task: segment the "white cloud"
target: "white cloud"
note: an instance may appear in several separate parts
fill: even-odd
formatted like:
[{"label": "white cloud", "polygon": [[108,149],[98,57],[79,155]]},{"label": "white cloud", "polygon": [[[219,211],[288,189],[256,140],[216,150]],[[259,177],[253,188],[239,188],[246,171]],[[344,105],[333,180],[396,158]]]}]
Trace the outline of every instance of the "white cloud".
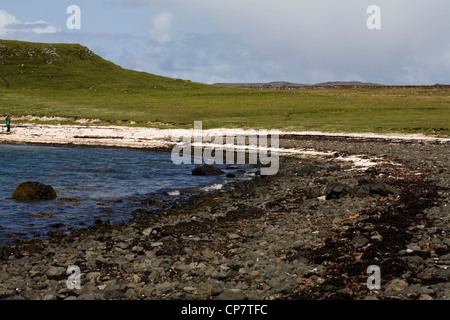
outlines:
[{"label": "white cloud", "polygon": [[19,33],[49,34],[59,32],[60,28],[51,25],[45,21],[40,20],[33,22],[22,22],[12,15],[4,10],[0,10],[0,35],[11,35]]},{"label": "white cloud", "polygon": [[[72,32],[61,30],[44,21],[22,22],[7,12],[0,10],[0,36],[23,40],[49,42],[75,42],[88,46],[103,57],[125,67],[168,76],[202,82],[258,82],[280,80],[303,83],[312,83],[339,80],[356,80],[389,84],[450,83],[450,44],[448,39],[450,0],[434,0],[427,2],[419,0],[348,0],[344,1],[328,0],[315,1],[281,0],[103,0],[99,11],[84,9],[86,25],[82,31]],[[381,30],[367,30],[367,6],[377,4],[381,9]]]},{"label": "white cloud", "polygon": [[175,19],[172,13],[168,12],[163,12],[153,17],[151,24],[151,27],[149,33],[150,38],[155,41],[163,44],[168,42],[172,40]]},{"label": "white cloud", "polygon": [[17,24],[21,22],[20,21],[16,19],[17,18],[13,16],[7,12],[3,10],[0,10],[0,35],[3,35],[9,32],[7,27],[13,24]]}]

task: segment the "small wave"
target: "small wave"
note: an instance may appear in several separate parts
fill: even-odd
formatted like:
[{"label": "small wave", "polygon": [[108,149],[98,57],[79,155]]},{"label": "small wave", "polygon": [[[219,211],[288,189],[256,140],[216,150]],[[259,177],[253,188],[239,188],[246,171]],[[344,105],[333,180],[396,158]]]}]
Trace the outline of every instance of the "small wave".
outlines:
[{"label": "small wave", "polygon": [[171,196],[179,196],[181,194],[179,190],[172,190],[165,193],[168,195]]},{"label": "small wave", "polygon": [[223,184],[214,184],[203,188],[203,190],[208,192],[211,191],[219,190],[223,188]]}]

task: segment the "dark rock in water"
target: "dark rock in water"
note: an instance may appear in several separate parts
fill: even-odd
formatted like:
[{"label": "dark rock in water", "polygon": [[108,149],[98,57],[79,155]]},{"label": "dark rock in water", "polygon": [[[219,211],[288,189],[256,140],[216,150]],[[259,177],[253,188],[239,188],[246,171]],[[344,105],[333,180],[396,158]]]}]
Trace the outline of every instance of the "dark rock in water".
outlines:
[{"label": "dark rock in water", "polygon": [[163,203],[163,201],[153,198],[148,198],[141,200],[141,204],[144,205],[158,205]]},{"label": "dark rock in water", "polygon": [[198,167],[197,167],[192,171],[192,175],[197,175],[201,176],[210,175],[219,175],[224,173],[222,170],[212,165],[203,165]]},{"label": "dark rock in water", "polygon": [[142,208],[138,208],[132,212],[132,216],[135,218],[139,218],[144,217],[149,215],[154,212],[151,210],[146,209]]},{"label": "dark rock in water", "polygon": [[51,200],[56,199],[57,195],[54,189],[50,185],[46,185],[42,183],[38,182],[23,182],[14,190],[12,198],[16,200]]},{"label": "dark rock in water", "polygon": [[54,228],[57,229],[55,228],[60,228],[64,227],[64,224],[60,223],[53,223],[55,224],[50,224],[49,226],[50,228]]},{"label": "dark rock in water", "polygon": [[337,182],[332,182],[327,185],[326,190],[326,198],[327,200],[332,199],[338,199],[346,196],[347,195],[351,194],[352,190],[352,189],[349,185]]}]

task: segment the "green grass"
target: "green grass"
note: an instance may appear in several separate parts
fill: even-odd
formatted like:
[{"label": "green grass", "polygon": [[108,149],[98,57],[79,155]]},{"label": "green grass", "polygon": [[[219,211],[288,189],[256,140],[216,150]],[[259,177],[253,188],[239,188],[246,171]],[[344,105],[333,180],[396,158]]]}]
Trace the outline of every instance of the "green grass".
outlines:
[{"label": "green grass", "polygon": [[305,89],[277,91],[229,88],[214,86],[124,69],[101,58],[80,45],[58,44],[47,44],[0,40],[0,73],[10,85],[8,90],[4,81],[0,79],[0,116],[12,113],[16,116],[35,115],[102,119],[104,124],[137,122],[141,126],[155,126],[154,122],[162,122],[177,127],[193,127],[193,121],[202,120],[204,129],[217,127],[296,130],[310,130],[330,132],[417,133],[445,136],[449,134],[450,105],[450,89],[446,87],[398,87],[326,89]]}]

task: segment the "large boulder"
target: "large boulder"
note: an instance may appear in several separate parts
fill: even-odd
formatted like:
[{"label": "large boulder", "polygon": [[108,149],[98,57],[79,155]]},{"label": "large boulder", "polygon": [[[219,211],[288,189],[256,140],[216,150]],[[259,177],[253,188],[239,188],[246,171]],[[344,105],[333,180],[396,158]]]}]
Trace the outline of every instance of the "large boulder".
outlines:
[{"label": "large boulder", "polygon": [[338,199],[344,197],[348,195],[351,195],[352,191],[352,188],[348,185],[343,183],[337,182],[332,182],[327,185],[326,190],[326,198],[327,200],[334,199]]},{"label": "large boulder", "polygon": [[354,186],[354,192],[353,190],[354,196],[361,197],[372,196],[374,195],[387,196],[391,194],[397,194],[398,192],[395,188],[383,182],[382,182],[374,180],[370,181],[360,181],[358,186]]},{"label": "large boulder", "polygon": [[205,176],[212,175],[219,175],[225,173],[221,169],[212,165],[206,165],[199,166],[193,169],[192,174],[193,175]]},{"label": "large boulder", "polygon": [[368,197],[376,195],[383,196],[387,196],[391,194],[397,194],[398,192],[395,188],[383,182],[372,180],[367,181],[361,180],[357,186],[353,187],[343,183],[337,182],[332,182],[327,185],[326,190],[326,200],[342,198],[346,196],[357,197],[363,198],[364,197]]},{"label": "large boulder", "polygon": [[12,198],[16,200],[52,200],[58,196],[52,186],[48,185],[38,182],[23,182],[14,190]]}]

